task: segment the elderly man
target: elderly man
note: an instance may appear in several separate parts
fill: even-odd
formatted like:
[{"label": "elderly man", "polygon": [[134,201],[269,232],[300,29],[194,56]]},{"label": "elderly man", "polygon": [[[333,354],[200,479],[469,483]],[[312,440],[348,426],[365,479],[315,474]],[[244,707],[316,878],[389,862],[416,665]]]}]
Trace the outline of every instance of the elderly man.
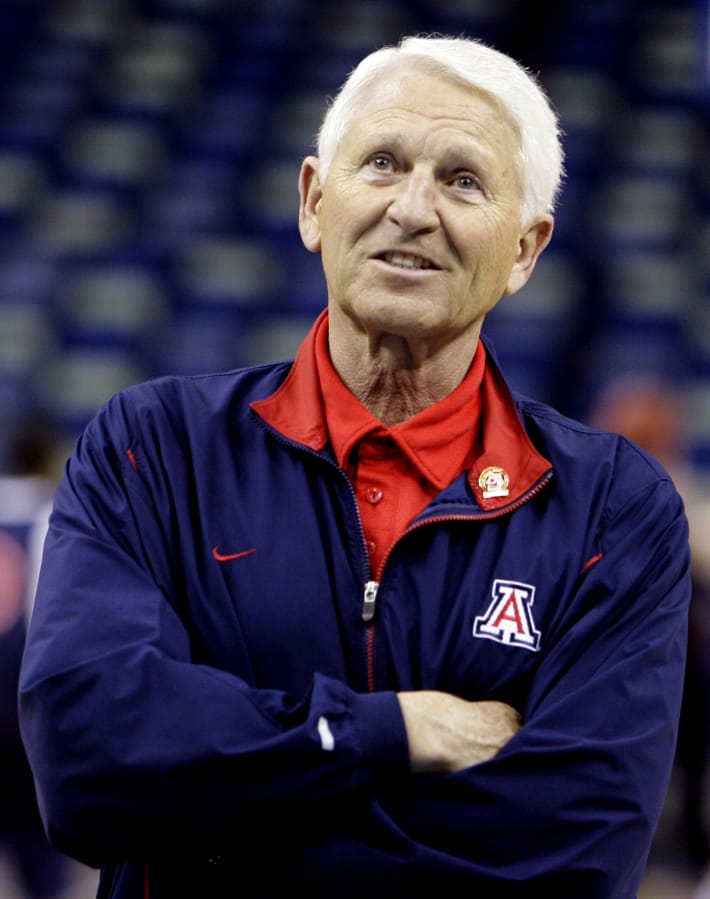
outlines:
[{"label": "elderly man", "polygon": [[299,228],[306,248],[321,254],[330,299],[294,361],[208,376],[163,379],[132,388],[112,399],[83,433],[57,494],[22,673],[21,720],[48,833],[62,850],[102,869],[100,897],[275,897],[299,888],[313,897],[433,895],[562,899],[633,899],[641,877],[669,778],[680,703],[689,594],[687,528],[681,502],[665,470],[624,438],[584,428],[545,406],[511,394],[480,331],[486,312],[526,283],[551,236],[562,161],[555,117],[537,83],[511,58],[471,40],[416,37],[368,56],[350,77],[324,119],[317,156],[303,161]]}]

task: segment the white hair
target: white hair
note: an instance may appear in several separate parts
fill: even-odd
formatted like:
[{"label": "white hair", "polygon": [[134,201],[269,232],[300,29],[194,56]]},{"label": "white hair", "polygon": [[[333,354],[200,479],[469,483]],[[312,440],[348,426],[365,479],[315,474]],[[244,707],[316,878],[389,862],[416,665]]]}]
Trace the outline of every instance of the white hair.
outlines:
[{"label": "white hair", "polygon": [[318,134],[317,151],[320,159],[321,177],[325,177],[366,89],[393,69],[407,62],[413,62],[432,72],[487,93],[497,99],[508,113],[519,132],[520,142],[519,166],[523,195],[521,215],[524,225],[540,215],[553,212],[564,173],[563,153],[557,116],[547,96],[534,75],[509,56],[477,40],[457,37],[417,36],[403,38],[397,46],[384,47],[366,56],[352,71],[329,106]]}]

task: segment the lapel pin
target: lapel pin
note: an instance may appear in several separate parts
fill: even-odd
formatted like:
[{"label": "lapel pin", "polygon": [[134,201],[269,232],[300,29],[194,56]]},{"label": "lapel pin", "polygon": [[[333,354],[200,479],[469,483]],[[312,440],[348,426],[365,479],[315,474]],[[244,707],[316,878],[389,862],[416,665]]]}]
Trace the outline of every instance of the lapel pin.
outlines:
[{"label": "lapel pin", "polygon": [[484,499],[488,499],[498,497],[504,497],[509,495],[509,477],[507,473],[503,468],[496,466],[489,466],[484,469],[478,479],[478,484],[482,491],[482,495]]}]

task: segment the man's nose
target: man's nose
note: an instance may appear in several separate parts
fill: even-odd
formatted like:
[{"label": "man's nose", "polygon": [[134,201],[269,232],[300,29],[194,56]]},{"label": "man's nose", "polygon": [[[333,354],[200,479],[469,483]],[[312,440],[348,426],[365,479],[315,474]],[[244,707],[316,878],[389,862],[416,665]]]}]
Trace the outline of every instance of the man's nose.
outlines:
[{"label": "man's nose", "polygon": [[437,205],[437,194],[435,181],[429,173],[413,170],[402,177],[396,187],[394,196],[388,208],[388,215],[400,228],[408,234],[434,231],[439,224],[439,217]]}]

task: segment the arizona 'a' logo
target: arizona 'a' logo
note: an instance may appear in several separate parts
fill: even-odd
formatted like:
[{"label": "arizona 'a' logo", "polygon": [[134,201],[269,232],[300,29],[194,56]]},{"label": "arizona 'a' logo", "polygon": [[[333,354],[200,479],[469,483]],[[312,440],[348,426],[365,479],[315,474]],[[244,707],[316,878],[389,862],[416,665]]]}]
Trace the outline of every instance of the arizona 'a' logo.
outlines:
[{"label": "arizona 'a' logo", "polygon": [[473,628],[473,636],[485,638],[535,651],[539,650],[540,633],[535,627],[531,610],[535,593],[535,587],[529,584],[497,579],[493,583],[492,593],[493,599],[485,615],[475,617]]}]

